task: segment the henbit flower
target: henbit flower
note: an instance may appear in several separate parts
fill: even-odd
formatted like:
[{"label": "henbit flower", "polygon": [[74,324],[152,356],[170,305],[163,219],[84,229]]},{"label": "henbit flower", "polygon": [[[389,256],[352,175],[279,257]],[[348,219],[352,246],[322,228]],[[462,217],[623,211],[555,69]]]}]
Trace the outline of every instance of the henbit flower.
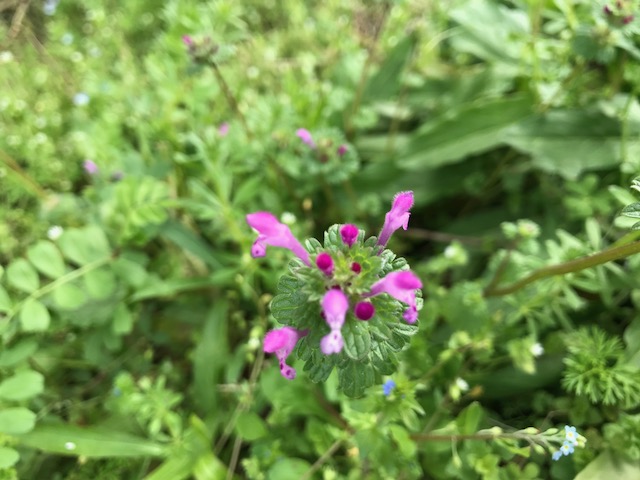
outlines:
[{"label": "henbit flower", "polygon": [[348,149],[346,145],[343,144],[338,147],[337,152],[339,156],[343,156],[346,153]]},{"label": "henbit flower", "polygon": [[360,320],[366,321],[372,318],[375,312],[375,307],[369,302],[363,302],[365,301],[357,303],[354,309],[354,313],[356,317]]},{"label": "henbit flower", "polygon": [[301,128],[296,131],[296,135],[306,144],[311,148],[315,148],[316,146],[315,142],[314,142],[310,132],[303,128]]},{"label": "henbit flower", "polygon": [[334,353],[339,353],[343,347],[343,340],[341,331],[349,305],[347,296],[340,289],[332,289],[326,292],[321,302],[321,304],[325,320],[331,329],[330,333],[322,338],[320,344],[321,351],[326,355]]},{"label": "henbit flower", "polygon": [[193,40],[191,36],[189,35],[183,35],[182,38],[182,40],[185,46],[190,47],[193,45]]},{"label": "henbit flower", "polygon": [[325,275],[330,276],[332,275],[334,268],[334,263],[332,258],[329,254],[325,252],[321,252],[316,259],[316,265]]},{"label": "henbit flower", "polygon": [[98,174],[99,168],[97,165],[93,160],[88,159],[83,162],[83,167],[86,172],[90,175],[94,175]]},{"label": "henbit flower", "polygon": [[409,216],[410,216],[409,211],[413,205],[414,201],[413,192],[409,191],[397,193],[394,198],[391,209],[385,216],[385,221],[377,242],[377,245],[384,247],[393,233],[401,227],[406,230],[408,226]]},{"label": "henbit flower", "polygon": [[396,383],[393,380],[389,379],[383,385],[383,393],[385,396],[389,396],[396,387]]},{"label": "henbit flower", "polygon": [[403,314],[403,318],[409,323],[415,323],[418,317],[416,303],[416,290],[422,288],[422,282],[413,272],[406,270],[407,271],[392,272],[388,274],[382,279],[372,285],[370,292],[363,296],[369,297],[378,295],[385,292],[397,300],[407,304],[409,307]]},{"label": "henbit flower", "polygon": [[570,442],[567,441],[566,440],[560,448],[560,450],[564,456],[568,455],[574,452],[574,444]]},{"label": "henbit flower", "polygon": [[351,247],[355,242],[357,238],[359,233],[358,229],[355,225],[351,224],[345,224],[340,228],[340,232],[342,240],[347,246]]},{"label": "henbit flower", "polygon": [[571,426],[565,425],[565,437],[566,441],[574,445],[578,444],[577,438],[576,426]]},{"label": "henbit flower", "polygon": [[257,212],[246,215],[247,223],[258,232],[258,236],[252,247],[251,253],[254,258],[266,256],[266,245],[268,245],[290,249],[295,254],[308,266],[310,266],[309,254],[291,232],[288,226],[279,222],[275,216],[268,212]]},{"label": "henbit flower", "polygon": [[290,380],[294,379],[296,375],[296,370],[284,362],[295,347],[299,339],[307,334],[307,331],[300,331],[290,327],[283,327],[283,328],[270,331],[265,335],[263,350],[267,353],[274,353],[278,359],[282,376]]},{"label": "henbit flower", "polygon": [[351,270],[355,273],[358,274],[360,273],[362,269],[361,265],[357,262],[352,262],[351,266]]}]

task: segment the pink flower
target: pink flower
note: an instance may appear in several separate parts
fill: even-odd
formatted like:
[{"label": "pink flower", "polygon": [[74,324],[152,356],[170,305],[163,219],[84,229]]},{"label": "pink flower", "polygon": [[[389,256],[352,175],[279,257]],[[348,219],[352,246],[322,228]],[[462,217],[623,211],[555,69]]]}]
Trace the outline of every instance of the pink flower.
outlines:
[{"label": "pink flower", "polygon": [[254,258],[266,256],[266,245],[268,245],[290,249],[295,254],[308,266],[310,266],[309,255],[300,242],[292,234],[288,226],[279,222],[275,216],[268,212],[256,212],[246,215],[247,223],[258,232],[258,236],[252,247],[251,253]]},{"label": "pink flower", "polygon": [[223,122],[218,128],[218,132],[219,136],[223,137],[227,135],[229,131],[229,125],[227,122]]},{"label": "pink flower", "polygon": [[388,294],[397,300],[407,304],[409,307],[403,314],[403,318],[409,323],[415,323],[418,317],[416,303],[416,290],[422,288],[422,283],[418,277],[411,271],[401,271],[397,272],[392,272],[388,274],[382,279],[372,285],[370,293],[364,296],[370,297],[383,293]]},{"label": "pink flower", "polygon": [[315,142],[314,142],[310,132],[305,129],[301,128],[296,131],[296,135],[306,144],[311,148],[315,148],[316,146]]},{"label": "pink flower", "polygon": [[265,336],[263,349],[267,353],[274,353],[278,359],[282,376],[290,380],[294,379],[296,375],[296,370],[285,363],[285,361],[296,345],[299,339],[307,334],[307,331],[300,331],[290,327],[283,327],[283,328],[270,331]]},{"label": "pink flower", "polygon": [[182,40],[185,45],[185,46],[190,47],[193,45],[193,40],[191,36],[189,35],[184,35],[182,38]]},{"label": "pink flower", "polygon": [[334,263],[332,258],[329,254],[325,252],[321,252],[316,259],[316,265],[325,275],[330,276],[332,275],[334,268]]},{"label": "pink flower", "polygon": [[336,289],[330,289],[324,296],[321,302],[325,320],[331,329],[330,333],[322,338],[320,343],[321,351],[326,355],[342,352],[343,344],[343,339],[341,333],[341,329],[344,323],[346,314],[349,307],[347,296],[340,290]]},{"label": "pink flower", "polygon": [[338,147],[337,152],[339,156],[343,156],[346,153],[348,149],[346,145],[343,144]]},{"label": "pink flower", "polygon": [[393,233],[393,232],[402,227],[405,231],[408,227],[409,215],[410,217],[409,211],[413,205],[414,199],[412,191],[398,193],[394,198],[391,209],[385,216],[385,220],[384,225],[378,239],[377,244],[384,247]]},{"label": "pink flower", "polygon": [[357,303],[354,309],[354,313],[356,317],[360,320],[366,321],[372,318],[375,312],[375,307],[369,302],[363,302],[365,301]]},{"label": "pink flower", "polygon": [[88,159],[83,162],[83,167],[86,172],[90,175],[95,175],[99,172],[99,168],[95,162],[89,159]]},{"label": "pink flower", "polygon": [[350,247],[354,244],[357,238],[358,234],[358,229],[355,225],[351,224],[347,224],[340,227],[340,232],[343,242]]}]

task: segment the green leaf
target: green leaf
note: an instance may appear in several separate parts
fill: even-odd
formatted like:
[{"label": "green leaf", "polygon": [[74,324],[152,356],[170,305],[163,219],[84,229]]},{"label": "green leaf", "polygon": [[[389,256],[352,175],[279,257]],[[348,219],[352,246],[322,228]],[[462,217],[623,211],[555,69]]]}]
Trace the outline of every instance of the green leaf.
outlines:
[{"label": "green leaf", "polygon": [[263,419],[253,412],[243,412],[238,417],[236,424],[236,430],[239,436],[245,440],[251,442],[267,435],[267,429]]},{"label": "green leaf", "polygon": [[401,86],[402,72],[412,56],[416,43],[417,37],[413,32],[408,35],[405,35],[390,52],[375,74],[369,78],[364,90],[362,98],[363,102],[388,100],[398,93]]},{"label": "green leaf", "polygon": [[36,414],[24,407],[16,407],[14,408],[6,408],[0,410],[0,432],[9,435],[15,435],[27,433],[34,428],[36,419]]},{"label": "green leaf", "polygon": [[640,218],[640,203],[634,203],[624,207],[621,212],[621,214],[631,218]]},{"label": "green leaf", "polygon": [[395,161],[400,168],[411,170],[434,169],[441,166],[461,161],[470,154],[478,154],[505,142],[507,129],[531,114],[532,98],[525,96],[505,99],[492,99],[470,105],[462,109],[452,117],[427,122],[411,140],[406,149]]},{"label": "green leaf", "polygon": [[0,354],[0,368],[3,368],[13,366],[28,358],[36,352],[38,348],[38,344],[34,339],[25,339],[8,348],[5,348]]},{"label": "green leaf", "polygon": [[27,257],[32,264],[43,274],[52,279],[59,278],[65,274],[65,264],[61,254],[57,247],[51,241],[39,241],[39,242],[27,250]]},{"label": "green leaf", "polygon": [[342,329],[342,333],[344,341],[344,351],[348,356],[354,360],[361,360],[369,354],[371,347],[371,340],[369,332],[366,325],[359,321],[346,321]]},{"label": "green leaf", "polygon": [[84,274],[83,279],[87,292],[91,297],[99,300],[109,298],[114,292],[116,288],[116,280],[113,271],[109,268],[104,268],[94,269]]},{"label": "green leaf", "polygon": [[407,430],[403,427],[399,425],[391,424],[389,428],[391,435],[395,442],[398,446],[400,452],[405,458],[412,459],[417,451],[417,447],[415,443],[411,438]]},{"label": "green leaf", "polygon": [[634,479],[640,478],[640,461],[628,459],[621,455],[615,455],[607,449],[594,460],[585,467],[575,478],[575,480],[602,480],[603,478]]},{"label": "green leaf", "polygon": [[12,303],[11,299],[5,289],[1,286],[0,287],[0,312],[6,312],[4,313],[11,311],[12,307]]},{"label": "green leaf", "polygon": [[621,129],[618,121],[598,112],[587,112],[583,110],[557,110],[528,118],[508,130],[505,136],[505,142],[517,149],[531,155],[533,165],[547,172],[556,173],[568,179],[575,180],[582,172],[614,166],[620,162],[620,141]]},{"label": "green leaf", "polygon": [[5,447],[0,447],[0,471],[11,467],[17,463],[20,457],[19,453],[15,450],[11,448]]},{"label": "green leaf", "polygon": [[188,229],[182,224],[174,221],[170,221],[163,225],[160,231],[161,235],[175,244],[187,252],[189,252],[214,269],[222,268],[222,263],[213,253],[214,249],[192,231]]},{"label": "green leaf", "polygon": [[196,480],[221,480],[226,479],[228,469],[218,458],[214,456],[212,452],[206,452],[197,459],[193,468],[193,474]]},{"label": "green leaf", "polygon": [[121,335],[130,333],[133,327],[133,317],[126,304],[121,303],[116,307],[113,318],[112,331],[116,334]]},{"label": "green leaf", "polygon": [[58,286],[53,292],[53,299],[59,308],[65,310],[74,310],[80,307],[87,301],[87,297],[84,291],[75,285],[70,283],[66,283]]},{"label": "green leaf", "polygon": [[38,372],[30,370],[21,371],[6,379],[0,383],[0,398],[12,401],[18,401],[31,398],[41,393],[44,389],[44,376]]},{"label": "green leaf", "polygon": [[297,458],[286,458],[277,461],[269,470],[267,473],[267,480],[298,480],[303,477],[306,472],[312,467],[307,461]]},{"label": "green leaf", "polygon": [[117,457],[144,456],[157,457],[166,455],[166,449],[164,445],[118,431],[110,430],[97,427],[79,427],[74,425],[60,424],[50,424],[46,425],[39,425],[30,432],[17,436],[21,444],[28,447],[35,448],[50,453],[82,456],[89,457]]},{"label": "green leaf", "polygon": [[39,288],[39,279],[36,270],[32,267],[30,263],[23,259],[20,258],[13,261],[7,268],[7,280],[9,284],[17,289],[27,293],[31,293]]},{"label": "green leaf", "polygon": [[44,331],[49,327],[50,321],[50,315],[48,310],[39,300],[29,299],[24,303],[20,312],[20,321],[22,326],[22,330],[26,332]]},{"label": "green leaf", "polygon": [[464,434],[471,434],[476,432],[479,428],[481,422],[485,415],[484,411],[478,402],[473,402],[460,413],[456,419],[456,423],[458,426],[459,433]]},{"label": "green leaf", "polygon": [[79,265],[85,265],[105,258],[111,256],[111,250],[107,239],[103,230],[96,226],[88,226],[83,228],[65,230],[57,242],[65,257],[71,261]]},{"label": "green leaf", "polygon": [[345,364],[340,366],[338,370],[339,386],[347,396],[354,398],[361,397],[367,388],[374,384],[375,380],[375,375],[373,367],[369,364],[348,360]]}]

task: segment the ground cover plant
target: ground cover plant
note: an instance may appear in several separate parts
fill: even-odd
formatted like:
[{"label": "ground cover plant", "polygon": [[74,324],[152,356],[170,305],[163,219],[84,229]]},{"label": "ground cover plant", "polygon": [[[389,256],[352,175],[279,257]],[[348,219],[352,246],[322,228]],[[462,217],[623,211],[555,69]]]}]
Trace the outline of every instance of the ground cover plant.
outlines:
[{"label": "ground cover plant", "polygon": [[639,291],[640,147],[640,5],[638,1],[545,0],[249,1],[93,1],[1,1],[0,116],[0,479],[257,479],[559,479],[640,478],[640,342]]}]

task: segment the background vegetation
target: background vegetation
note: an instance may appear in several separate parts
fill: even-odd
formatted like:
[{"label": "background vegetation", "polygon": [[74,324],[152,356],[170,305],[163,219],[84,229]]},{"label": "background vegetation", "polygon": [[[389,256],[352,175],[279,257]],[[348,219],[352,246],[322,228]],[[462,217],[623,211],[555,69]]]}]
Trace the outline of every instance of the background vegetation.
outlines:
[{"label": "background vegetation", "polygon": [[[640,256],[634,256],[633,219],[617,216],[635,198],[628,186],[640,170],[640,20],[637,0],[602,2],[588,0],[208,1],[186,0],[118,2],[111,0],[46,2],[1,1],[0,104],[0,479],[57,479],[385,479],[596,479],[615,471],[619,478],[640,478],[640,284]],[[393,391],[372,386],[363,398],[351,399],[338,390],[336,377],[315,385],[300,368],[296,381],[283,380],[273,358],[261,352],[263,334],[275,325],[268,306],[290,255],[276,248],[257,261],[248,255],[254,235],[243,219],[247,212],[269,210],[289,224],[297,237],[320,236],[331,224],[350,222],[376,233],[395,192],[413,189],[416,197],[408,232],[393,237],[391,247],[409,260],[425,285],[418,333],[401,355]],[[545,270],[532,283],[507,286],[539,269],[611,248],[628,248],[612,262],[591,262],[586,269]],[[548,440],[567,423],[587,438],[586,446],[553,462]],[[320,148],[311,150],[295,135],[298,128],[308,128]]]}]

